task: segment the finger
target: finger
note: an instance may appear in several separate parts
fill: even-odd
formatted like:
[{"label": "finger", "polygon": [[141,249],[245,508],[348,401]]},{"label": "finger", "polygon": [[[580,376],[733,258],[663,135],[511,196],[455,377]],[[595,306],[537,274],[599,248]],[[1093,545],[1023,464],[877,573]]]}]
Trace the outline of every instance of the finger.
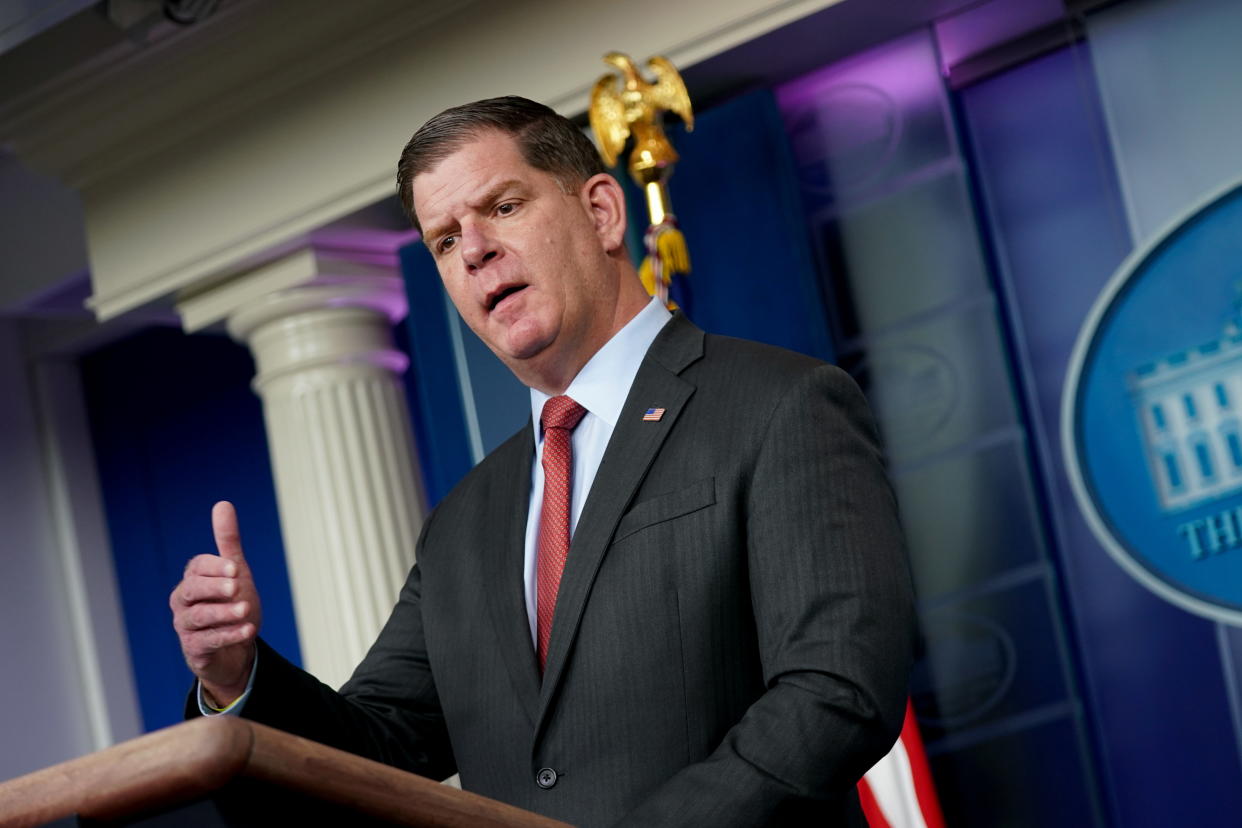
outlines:
[{"label": "finger", "polygon": [[215,504],[212,511],[213,532],[218,551],[222,558],[244,565],[244,559],[235,509],[229,501],[222,501]]},{"label": "finger", "polygon": [[208,645],[214,649],[218,649],[252,641],[256,634],[256,629],[253,624],[245,623],[233,627],[219,628],[204,631],[200,634],[205,638]]},{"label": "finger", "polygon": [[196,663],[200,666],[205,666],[205,658],[225,648],[240,644],[252,642],[256,636],[256,629],[253,624],[244,623],[226,627],[220,627],[186,634],[183,648],[188,661]]},{"label": "finger", "polygon": [[234,599],[241,590],[236,578],[220,577],[187,576],[174,591],[172,596],[174,608],[185,607],[201,602],[220,602]]},{"label": "finger", "polygon": [[229,604],[219,603],[211,603],[197,604],[178,614],[175,624],[181,631],[192,632],[234,626],[245,618],[249,609],[248,603],[243,601]]},{"label": "finger", "polygon": [[199,576],[213,578],[232,578],[238,574],[238,567],[235,562],[212,554],[200,554],[190,559],[186,566],[184,573],[185,578]]}]

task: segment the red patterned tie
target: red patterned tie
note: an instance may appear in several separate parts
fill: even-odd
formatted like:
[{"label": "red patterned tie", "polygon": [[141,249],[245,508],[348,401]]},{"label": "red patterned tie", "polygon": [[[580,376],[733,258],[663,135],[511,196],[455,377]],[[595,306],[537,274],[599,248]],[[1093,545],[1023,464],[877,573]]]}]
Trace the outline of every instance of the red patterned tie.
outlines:
[{"label": "red patterned tie", "polygon": [[572,432],[587,411],[568,396],[555,396],[546,401],[541,417],[544,436],[542,461],[545,477],[538,538],[537,567],[537,648],[540,670],[545,668],[558,590],[570,545],[570,514],[571,506]]}]

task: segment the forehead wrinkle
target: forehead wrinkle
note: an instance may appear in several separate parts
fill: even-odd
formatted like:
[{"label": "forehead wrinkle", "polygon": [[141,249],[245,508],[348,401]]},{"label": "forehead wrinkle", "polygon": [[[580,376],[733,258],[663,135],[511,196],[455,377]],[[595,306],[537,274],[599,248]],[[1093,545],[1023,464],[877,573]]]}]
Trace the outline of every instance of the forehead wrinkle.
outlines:
[{"label": "forehead wrinkle", "polygon": [[[465,206],[473,211],[488,207],[506,191],[512,189],[525,190],[523,182],[516,178],[507,178],[498,182],[481,185],[479,194],[467,196],[462,200]],[[432,239],[451,229],[457,223],[451,220],[441,225],[436,226],[431,230],[425,231],[423,235],[424,240]],[[459,191],[468,185],[468,181],[459,184],[455,189]],[[452,186],[453,182],[447,182],[437,192],[442,191],[446,188]]]}]

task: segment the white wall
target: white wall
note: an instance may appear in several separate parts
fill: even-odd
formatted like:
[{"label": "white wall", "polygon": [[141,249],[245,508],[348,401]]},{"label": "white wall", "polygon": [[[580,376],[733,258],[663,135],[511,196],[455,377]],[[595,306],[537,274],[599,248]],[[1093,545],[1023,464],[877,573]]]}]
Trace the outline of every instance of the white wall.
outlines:
[{"label": "white wall", "polygon": [[1234,0],[1131,0],[1088,17],[1088,35],[1119,179],[1133,236],[1139,244],[1214,192],[1242,177],[1242,157],[1238,150],[1238,137],[1242,130],[1242,111],[1234,82],[1217,81],[1242,77],[1242,51],[1237,46],[1242,27],[1242,5]]},{"label": "white wall", "polygon": [[0,778],[8,778],[91,750],[90,731],[79,691],[80,678],[75,659],[71,625],[48,504],[47,479],[43,468],[38,430],[15,323],[0,321],[0,470],[0,560],[3,574],[0,581],[0,747]]},{"label": "white wall", "polygon": [[98,749],[141,733],[127,645],[122,627],[114,573],[99,501],[96,475],[75,363],[70,359],[28,358],[19,322],[0,320],[0,528],[0,738],[0,781]]}]

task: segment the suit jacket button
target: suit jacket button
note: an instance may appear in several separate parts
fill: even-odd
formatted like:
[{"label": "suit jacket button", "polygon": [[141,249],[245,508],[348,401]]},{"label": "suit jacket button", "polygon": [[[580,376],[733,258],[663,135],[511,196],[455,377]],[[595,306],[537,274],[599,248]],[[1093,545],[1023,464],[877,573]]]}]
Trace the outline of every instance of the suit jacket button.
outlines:
[{"label": "suit jacket button", "polygon": [[558,774],[553,768],[540,768],[536,775],[536,782],[538,786],[544,789],[550,789],[557,783]]}]

